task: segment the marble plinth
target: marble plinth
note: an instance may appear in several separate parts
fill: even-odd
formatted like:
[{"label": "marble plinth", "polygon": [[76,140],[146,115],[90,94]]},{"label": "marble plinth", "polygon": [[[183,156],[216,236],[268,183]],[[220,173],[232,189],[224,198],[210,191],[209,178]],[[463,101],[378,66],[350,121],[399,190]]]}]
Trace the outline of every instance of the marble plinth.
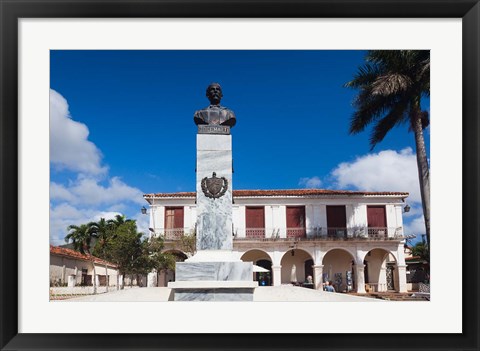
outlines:
[{"label": "marble plinth", "polygon": [[[232,229],[232,162],[231,135],[219,135],[197,134],[197,162],[196,173],[197,213],[197,227],[196,231],[197,243],[197,250],[232,250],[233,246]],[[225,178],[228,183],[228,187],[225,193],[219,198],[211,198],[206,196],[202,189],[202,180],[205,178],[211,178],[215,172],[217,178]]]},{"label": "marble plinth", "polygon": [[253,295],[254,288],[247,288],[223,289],[220,288],[216,289],[176,289],[174,299],[176,301],[228,301],[232,302],[247,301],[253,301]]},{"label": "marble plinth", "polygon": [[178,281],[169,283],[168,287],[174,291],[174,300],[177,301],[253,301],[254,288],[258,287],[258,282],[250,281],[187,281],[179,282]]},{"label": "marble plinth", "polygon": [[244,262],[240,261],[238,262],[177,262],[176,267],[175,278],[176,282],[187,281],[252,281],[253,273],[253,266],[251,262]]}]

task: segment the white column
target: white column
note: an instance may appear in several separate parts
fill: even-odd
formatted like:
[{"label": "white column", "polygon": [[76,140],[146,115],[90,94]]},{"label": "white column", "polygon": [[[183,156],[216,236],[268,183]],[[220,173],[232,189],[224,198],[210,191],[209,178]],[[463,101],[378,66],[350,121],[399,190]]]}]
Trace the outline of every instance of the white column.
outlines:
[{"label": "white column", "polygon": [[399,291],[400,293],[405,292],[407,292],[406,272],[406,265],[397,265],[398,281],[399,287]]},{"label": "white column", "polygon": [[75,287],[76,283],[76,276],[74,275],[69,275],[68,278],[68,287]]},{"label": "white column", "polygon": [[323,290],[323,265],[315,265],[313,266],[314,270],[314,288],[318,290]]},{"label": "white column", "polygon": [[277,265],[279,266],[272,266],[273,280],[273,286],[280,286],[281,284],[281,265]]},{"label": "white column", "polygon": [[386,271],[386,267],[382,266],[380,269],[379,273],[378,288],[377,292],[385,292],[388,290],[387,287]]},{"label": "white column", "polygon": [[147,278],[147,287],[157,287],[157,272],[155,271],[148,273]]},{"label": "white column", "polygon": [[95,276],[95,284],[97,288],[100,287],[99,276],[97,273]]},{"label": "white column", "polygon": [[356,282],[357,293],[366,293],[365,288],[365,280],[364,271],[365,265],[363,264],[356,264],[358,265],[354,265]]}]

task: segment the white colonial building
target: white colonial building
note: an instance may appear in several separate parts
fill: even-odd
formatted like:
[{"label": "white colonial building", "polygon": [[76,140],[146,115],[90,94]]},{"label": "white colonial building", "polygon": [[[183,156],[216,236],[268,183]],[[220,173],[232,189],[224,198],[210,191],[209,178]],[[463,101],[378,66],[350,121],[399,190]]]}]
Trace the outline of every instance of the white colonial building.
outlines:
[{"label": "white colonial building", "polygon": [[[250,261],[264,269],[254,275],[261,285],[293,284],[320,289],[325,281],[332,281],[337,291],[358,293],[390,291],[407,292],[403,225],[402,216],[407,192],[368,192],[310,189],[290,190],[233,190],[233,253],[243,261]],[[179,245],[181,236],[195,233],[196,213],[196,194],[191,192],[147,194],[143,196],[150,205],[150,234],[164,236],[167,250],[184,259],[191,255]],[[159,286],[173,279],[172,275],[159,278]],[[310,283],[309,275],[313,278],[313,284]]]}]

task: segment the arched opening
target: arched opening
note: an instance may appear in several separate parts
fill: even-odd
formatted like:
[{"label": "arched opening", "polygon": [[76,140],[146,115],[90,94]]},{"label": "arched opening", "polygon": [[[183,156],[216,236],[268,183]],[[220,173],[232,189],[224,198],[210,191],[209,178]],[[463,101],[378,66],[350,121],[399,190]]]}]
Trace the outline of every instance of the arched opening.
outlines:
[{"label": "arched opening", "polygon": [[259,272],[255,272],[255,280],[259,282],[259,286],[271,286],[272,282],[272,263],[270,260],[262,259],[263,260],[259,260],[255,263],[257,267],[258,266],[268,271],[264,272],[266,271]]},{"label": "arched opening", "polygon": [[253,279],[259,283],[259,286],[268,286],[272,285],[273,280],[272,271],[272,261],[269,255],[265,252],[257,249],[253,249],[246,252],[241,256],[241,260],[245,262],[251,262],[257,267],[254,267],[254,275]]},{"label": "arched opening", "polygon": [[322,261],[323,267],[323,282],[331,281],[334,287],[336,292],[349,292],[353,291],[356,285],[356,278],[354,274],[354,257],[348,251],[341,249],[332,249],[326,253]]},{"label": "arched opening", "polygon": [[[301,249],[294,248],[287,251],[283,256],[281,260],[281,284],[290,284],[298,286],[302,286],[306,283],[308,275],[313,275],[313,259],[309,253]],[[312,269],[305,270],[308,265]]]},{"label": "arched opening", "polygon": [[381,292],[394,291],[398,290],[398,272],[396,266],[396,259],[390,252],[384,249],[377,248],[369,251],[364,258],[365,270],[364,268],[366,289],[367,292]]}]

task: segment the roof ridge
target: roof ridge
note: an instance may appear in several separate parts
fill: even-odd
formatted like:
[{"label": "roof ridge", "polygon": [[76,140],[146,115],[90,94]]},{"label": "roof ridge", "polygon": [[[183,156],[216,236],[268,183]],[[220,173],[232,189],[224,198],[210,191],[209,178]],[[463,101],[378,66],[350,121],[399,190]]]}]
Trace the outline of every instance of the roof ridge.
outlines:
[{"label": "roof ridge", "polygon": [[50,253],[52,253],[65,256],[83,260],[90,261],[91,261],[92,256],[95,263],[100,263],[105,264],[105,263],[113,267],[117,267],[117,265],[113,263],[90,254],[82,254],[81,252],[68,248],[61,247],[52,245],[50,243]]},{"label": "roof ridge", "polygon": [[[233,196],[251,196],[274,195],[300,196],[305,195],[385,195],[408,196],[409,192],[389,191],[369,191],[347,190],[320,189],[314,188],[316,189],[241,189],[233,190]],[[193,192],[183,192],[161,193],[151,193],[142,195],[144,198],[157,197],[184,197],[195,196],[197,193]]]}]

